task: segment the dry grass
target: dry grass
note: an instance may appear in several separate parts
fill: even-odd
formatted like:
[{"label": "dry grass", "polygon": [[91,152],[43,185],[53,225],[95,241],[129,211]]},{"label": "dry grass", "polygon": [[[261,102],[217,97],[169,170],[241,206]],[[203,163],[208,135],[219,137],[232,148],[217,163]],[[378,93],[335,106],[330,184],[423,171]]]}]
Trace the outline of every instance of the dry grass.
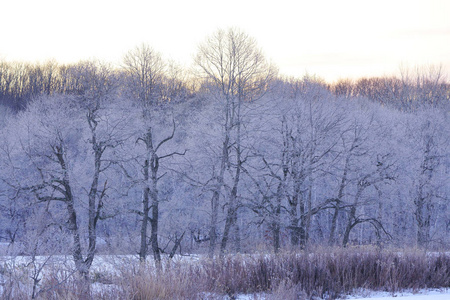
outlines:
[{"label": "dry grass", "polygon": [[379,251],[375,249],[323,249],[308,253],[285,253],[277,255],[228,256],[222,259],[202,261],[195,263],[173,265],[157,273],[148,269],[125,275],[129,282],[128,295],[135,295],[131,299],[200,299],[206,295],[226,295],[232,298],[238,294],[266,294],[266,298],[291,299],[318,297],[332,299],[362,289],[378,290],[395,292],[406,289],[416,290],[426,288],[441,288],[450,287],[450,256],[443,254],[430,255],[419,251]]},{"label": "dry grass", "polygon": [[[152,264],[120,265],[116,274],[108,276],[107,280],[99,276],[102,289],[91,289],[89,297],[80,297],[88,299],[221,299],[225,296],[232,300],[237,294],[253,294],[255,299],[261,298],[268,299],[305,299],[320,298],[333,299],[363,289],[396,292],[407,289],[416,290],[427,288],[450,288],[450,255],[441,253],[428,254],[421,251],[392,251],[372,249],[317,249],[312,252],[288,252],[277,255],[237,255],[215,260],[202,260],[194,262],[168,262],[159,270],[155,269]],[[52,289],[52,276],[44,280],[43,287],[48,291],[40,294],[43,299],[79,299],[83,289],[76,280],[68,280],[62,284],[54,282]]]},{"label": "dry grass", "polygon": [[121,275],[114,280],[116,285],[120,287],[122,299],[178,299],[195,299],[197,294],[201,292],[201,287],[198,286],[194,278],[190,276],[191,272],[183,265],[174,265],[168,266],[163,270],[158,271],[154,268],[144,264],[135,269],[129,270],[122,270]]}]

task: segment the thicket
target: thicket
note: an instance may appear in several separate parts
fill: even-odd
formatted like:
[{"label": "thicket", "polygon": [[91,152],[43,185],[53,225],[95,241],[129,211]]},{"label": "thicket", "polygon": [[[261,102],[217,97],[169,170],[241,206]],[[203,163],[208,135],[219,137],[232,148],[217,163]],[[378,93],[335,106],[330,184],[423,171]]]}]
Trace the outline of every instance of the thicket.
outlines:
[{"label": "thicket", "polygon": [[[284,252],[277,255],[263,254],[226,256],[219,260],[200,258],[180,260],[165,260],[160,269],[155,269],[154,263],[140,263],[136,260],[118,259],[107,268],[91,271],[92,288],[87,293],[83,286],[85,282],[67,274],[70,270],[58,265],[48,268],[45,276],[35,295],[36,299],[225,299],[233,299],[238,295],[252,295],[257,299],[334,299],[348,295],[378,291],[383,291],[395,294],[405,290],[416,292],[422,289],[441,289],[450,288],[450,256],[445,253],[428,253],[417,250],[390,251],[367,247],[345,249],[339,248],[297,252]],[[31,282],[27,268],[12,270],[6,268],[2,270],[3,280],[2,299],[29,299],[31,290]]]}]

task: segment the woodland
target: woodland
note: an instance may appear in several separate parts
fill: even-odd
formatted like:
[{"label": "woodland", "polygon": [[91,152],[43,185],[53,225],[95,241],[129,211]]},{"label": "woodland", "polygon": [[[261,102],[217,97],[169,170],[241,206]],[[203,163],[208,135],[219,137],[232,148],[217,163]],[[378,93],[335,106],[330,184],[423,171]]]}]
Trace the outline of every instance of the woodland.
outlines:
[{"label": "woodland", "polygon": [[417,248],[431,251],[448,250],[450,243],[450,85],[441,66],[403,68],[398,75],[354,80],[344,79],[329,83],[316,76],[306,75],[302,78],[283,77],[266,58],[254,39],[237,29],[218,30],[203,41],[193,59],[193,68],[185,69],[166,59],[149,45],[143,44],[131,49],[117,65],[95,60],[69,64],[55,62],[33,63],[0,61],[0,250],[3,255],[13,256],[68,255],[73,262],[75,272],[86,279],[97,254],[136,255],[141,262],[151,260],[158,266],[164,258],[197,254],[212,258],[223,258],[230,254],[259,252],[284,255],[285,251],[305,251],[318,248],[340,249],[367,246],[383,249]]}]

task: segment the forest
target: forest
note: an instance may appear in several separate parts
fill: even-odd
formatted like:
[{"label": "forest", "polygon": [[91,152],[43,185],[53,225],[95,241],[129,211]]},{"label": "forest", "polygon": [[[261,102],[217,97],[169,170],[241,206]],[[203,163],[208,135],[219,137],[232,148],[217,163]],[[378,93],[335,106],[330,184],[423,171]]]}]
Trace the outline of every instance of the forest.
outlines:
[{"label": "forest", "polygon": [[276,254],[288,250],[301,250],[328,247],[348,248],[365,245],[387,248],[415,247],[428,250],[448,250],[450,245],[450,85],[439,65],[402,70],[398,76],[339,80],[331,84],[309,74],[299,78],[283,77],[266,58],[254,39],[239,30],[219,30],[199,45],[192,68],[185,70],[145,43],[130,50],[118,65],[94,60],[69,65],[56,62],[34,63],[0,61],[0,252],[9,256],[69,255],[78,274],[88,276],[96,254],[136,254],[141,261],[152,260],[158,265],[167,256],[199,254],[212,258],[229,254],[263,252]]}]

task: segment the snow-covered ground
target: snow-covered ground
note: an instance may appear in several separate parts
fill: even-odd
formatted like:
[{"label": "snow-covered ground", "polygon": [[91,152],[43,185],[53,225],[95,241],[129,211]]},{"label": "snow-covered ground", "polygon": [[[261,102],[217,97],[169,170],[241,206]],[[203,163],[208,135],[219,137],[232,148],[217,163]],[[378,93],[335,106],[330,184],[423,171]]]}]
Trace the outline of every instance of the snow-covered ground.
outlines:
[{"label": "snow-covered ground", "polygon": [[[414,293],[410,292],[399,292],[394,294],[386,292],[376,292],[366,291],[360,292],[355,296],[349,296],[340,299],[345,300],[407,300],[450,300],[450,288],[445,290],[421,290]],[[238,300],[251,300],[258,299],[263,300],[266,298],[262,295],[258,295],[255,299],[255,295],[239,295],[235,298]]]},{"label": "snow-covered ground", "polygon": [[370,293],[369,291],[365,297],[359,296],[349,296],[344,299],[359,300],[365,299],[368,300],[389,300],[393,299],[400,300],[450,300],[450,289],[445,290],[421,290],[415,293],[409,292],[402,292],[391,294],[393,293],[381,292],[376,292]]}]

